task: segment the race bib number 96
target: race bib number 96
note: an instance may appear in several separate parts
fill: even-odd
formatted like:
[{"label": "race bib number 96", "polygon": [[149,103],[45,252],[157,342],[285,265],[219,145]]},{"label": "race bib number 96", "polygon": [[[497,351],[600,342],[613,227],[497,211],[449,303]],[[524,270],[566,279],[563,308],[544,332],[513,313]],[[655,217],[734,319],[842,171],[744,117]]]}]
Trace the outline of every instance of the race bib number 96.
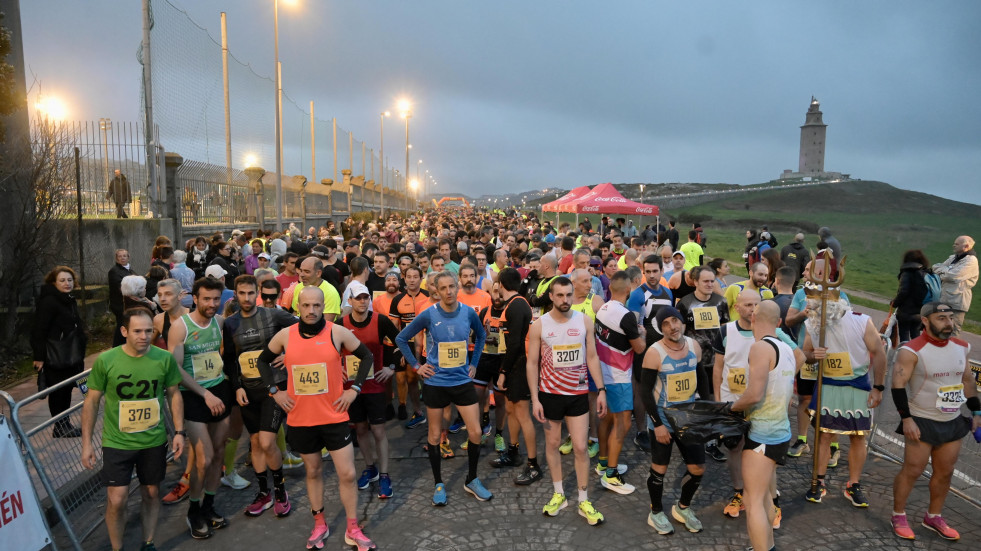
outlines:
[{"label": "race bib number 96", "polygon": [[459,341],[455,342],[443,342],[439,343],[439,368],[455,368],[463,366],[466,363],[467,345],[466,341]]}]

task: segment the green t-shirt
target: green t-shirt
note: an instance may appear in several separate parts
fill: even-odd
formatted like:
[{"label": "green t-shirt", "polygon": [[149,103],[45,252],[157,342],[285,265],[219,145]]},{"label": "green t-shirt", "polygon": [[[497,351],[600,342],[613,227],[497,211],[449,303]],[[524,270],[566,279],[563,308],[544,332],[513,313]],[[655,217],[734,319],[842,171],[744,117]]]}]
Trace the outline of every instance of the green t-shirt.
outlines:
[{"label": "green t-shirt", "polygon": [[166,427],[163,419],[165,390],[181,382],[181,376],[174,357],[168,352],[152,345],[143,357],[132,357],[122,350],[122,345],[102,353],[96,360],[87,382],[89,388],[104,393],[105,407],[102,443],[104,447],[128,450],[137,450],[155,447],[167,443]]},{"label": "green t-shirt", "polygon": [[[199,326],[191,319],[190,314],[185,314],[182,319],[187,329],[187,333],[184,342],[183,368],[202,388],[209,389],[218,385],[224,380],[223,362],[220,353],[222,341],[222,334],[217,319],[212,318],[206,327]],[[186,390],[182,384],[180,390]]]},{"label": "green t-shirt", "polygon": [[692,242],[688,242],[680,246],[679,250],[685,254],[685,263],[682,270],[690,270],[700,264],[700,258],[705,254],[702,248],[698,243]]}]

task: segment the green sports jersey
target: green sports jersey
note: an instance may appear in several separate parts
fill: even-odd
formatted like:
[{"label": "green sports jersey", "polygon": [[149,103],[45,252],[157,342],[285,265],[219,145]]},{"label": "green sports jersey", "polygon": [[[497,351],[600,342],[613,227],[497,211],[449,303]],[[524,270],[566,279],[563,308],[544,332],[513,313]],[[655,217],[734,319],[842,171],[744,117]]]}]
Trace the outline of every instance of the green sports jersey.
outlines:
[{"label": "green sports jersey", "polygon": [[[186,327],[187,331],[184,341],[184,351],[182,368],[202,387],[206,389],[211,388],[219,384],[224,380],[223,363],[220,353],[222,341],[222,335],[219,324],[215,318],[210,319],[208,326],[202,328],[191,319],[190,314],[185,314],[181,318]],[[181,389],[186,390],[182,385]]]},{"label": "green sports jersey", "polygon": [[163,421],[165,390],[179,383],[181,376],[173,355],[152,345],[145,356],[135,357],[129,355],[119,346],[102,353],[97,359],[87,380],[88,388],[105,393],[105,407],[102,443],[105,447],[127,450],[147,449],[165,444],[167,440],[166,428]]}]

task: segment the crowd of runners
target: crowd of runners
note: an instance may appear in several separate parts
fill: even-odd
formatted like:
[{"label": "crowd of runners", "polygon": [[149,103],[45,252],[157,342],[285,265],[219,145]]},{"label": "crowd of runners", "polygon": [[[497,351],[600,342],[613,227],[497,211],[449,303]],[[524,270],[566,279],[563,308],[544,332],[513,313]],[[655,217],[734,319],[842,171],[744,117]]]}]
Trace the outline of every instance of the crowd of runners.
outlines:
[{"label": "crowd of runners", "polygon": [[[280,233],[237,231],[172,244],[165,236],[144,251],[118,251],[115,269],[125,289],[140,289],[140,277],[129,272],[129,255],[149,255],[166,272],[154,285],[149,304],[131,299],[117,309],[119,345],[98,356],[89,378],[83,414],[83,464],[97,463],[92,440],[100,401],[105,399],[101,475],[109,491],[105,517],[113,549],[122,548],[128,486],[135,467],[142,494],[143,549],[151,549],[160,505],[187,501],[187,525],[193,539],[229,525],[228,511],[218,512],[214,500],[222,485],[240,490],[255,481],[256,499],[243,512],[250,517],[288,515],[297,506],[285,488],[283,469],[304,468],[313,526],[306,547],[321,549],[327,537],[322,461],[329,455],[338,478],[338,497],[347,519],[343,540],[360,551],[376,547],[357,521],[359,489],[387,500],[401,489],[389,473],[387,425],[426,430],[434,507],[468,494],[480,502],[492,499],[494,491],[480,479],[489,469],[517,468],[514,485],[548,484],[554,489],[541,511],[555,517],[571,504],[590,526],[605,522],[589,493],[598,489],[626,495],[644,478],[651,502],[645,521],[659,535],[703,529],[691,506],[707,470],[706,457],[725,463],[731,480],[731,498],[718,504],[718,513],[734,518],[744,513],[753,550],[775,549],[773,531],[781,526],[779,466],[813,449],[819,460],[806,500],[821,504],[827,470],[839,462],[839,438],[848,438],[847,484],[834,488],[856,507],[869,506],[861,481],[873,409],[879,408],[886,392],[887,352],[870,318],[852,311],[847,296],[833,284],[848,267],[840,263],[841,245],[827,232],[810,259],[799,235],[778,269],[764,249],[776,249],[770,232],[748,231],[748,280],[727,284],[727,260],[706,255],[704,234],[698,224],[682,236],[675,224],[641,231],[605,217],[595,226],[546,223],[532,214],[455,208],[394,217],[364,226],[349,222],[306,231],[292,226]],[[981,426],[980,382],[968,365],[969,344],[957,338],[966,303],[942,275],[978,272],[970,236],[958,237],[946,272],[939,270],[945,295],[929,297],[917,312],[923,331],[900,347],[891,378],[891,397],[902,419],[906,461],[895,479],[893,525],[896,536],[913,540],[905,501],[929,459],[933,463],[930,500],[921,524],[949,541],[960,537],[940,516],[963,436]],[[717,401],[719,422],[747,422],[743,436],[696,441],[678,435],[674,417],[687,403]],[[467,474],[462,488],[443,482],[442,460],[460,453],[467,457]],[[180,482],[165,495],[160,491],[169,451],[187,465]],[[665,476],[675,447],[687,468],[679,488],[665,495]],[[253,481],[235,472],[235,457],[245,428]],[[650,465],[625,465],[622,450],[630,443],[650,453]],[[573,454],[576,489],[563,487],[563,455]],[[484,441],[494,441],[492,461],[479,461]],[[822,400],[817,412],[815,388],[822,364]],[[788,414],[795,394],[799,405],[794,427]],[[820,434],[810,434],[812,415],[820,418]],[[544,426],[544,446],[536,438],[536,423]],[[450,435],[464,431],[466,441],[451,443]],[[163,421],[169,406],[174,432]]]}]

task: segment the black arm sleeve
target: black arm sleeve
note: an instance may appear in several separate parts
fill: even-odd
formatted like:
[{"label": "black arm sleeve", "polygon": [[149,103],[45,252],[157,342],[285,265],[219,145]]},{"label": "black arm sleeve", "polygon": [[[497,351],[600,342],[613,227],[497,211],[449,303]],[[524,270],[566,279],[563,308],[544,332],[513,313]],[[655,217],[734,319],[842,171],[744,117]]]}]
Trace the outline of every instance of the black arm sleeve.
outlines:
[{"label": "black arm sleeve", "polygon": [[383,343],[386,339],[393,344],[390,346],[383,344],[384,362],[385,365],[397,365],[401,357],[401,352],[394,344],[399,331],[388,316],[378,312],[379,316],[378,322],[379,336]]},{"label": "black arm sleeve", "polygon": [[905,388],[892,388],[891,391],[894,403],[901,419],[905,419],[911,417],[908,400],[908,396]]},{"label": "black arm sleeve", "polygon": [[506,347],[505,354],[501,365],[505,368],[511,368],[525,356],[524,341],[531,323],[531,310],[525,302],[516,298],[508,305],[506,318],[503,330]]},{"label": "black arm sleeve", "polygon": [[656,401],[653,392],[658,380],[658,371],[644,368],[641,371],[640,383],[641,381],[641,396],[646,410],[655,427],[664,425],[658,414]]},{"label": "black arm sleeve", "polygon": [[257,361],[257,368],[259,371],[264,385],[268,387],[276,384],[271,362],[279,356],[270,350],[267,343]]},{"label": "black arm sleeve", "polygon": [[367,379],[367,377],[374,365],[374,361],[373,354],[362,342],[357,349],[352,352],[353,355],[359,359],[359,367],[354,382],[354,384],[360,388]]}]

